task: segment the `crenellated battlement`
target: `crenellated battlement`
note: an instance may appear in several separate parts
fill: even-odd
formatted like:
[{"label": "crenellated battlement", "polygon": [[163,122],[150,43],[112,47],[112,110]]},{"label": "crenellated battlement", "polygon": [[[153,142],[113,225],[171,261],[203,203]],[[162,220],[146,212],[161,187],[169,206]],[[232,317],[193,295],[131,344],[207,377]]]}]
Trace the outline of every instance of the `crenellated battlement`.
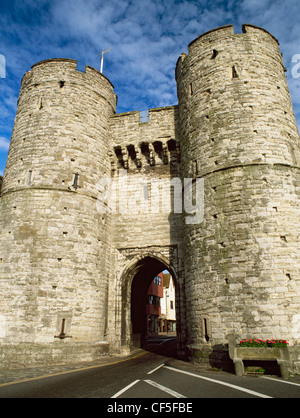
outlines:
[{"label": "crenellated battlement", "polygon": [[111,85],[113,89],[114,87],[110,80],[102,73],[98,70],[90,66],[86,65],[84,72],[77,70],[78,61],[76,60],[65,58],[53,58],[44,60],[32,65],[31,70],[26,73],[23,78],[22,81],[27,79],[30,75],[34,74],[31,72],[39,69],[48,67],[49,68],[51,67],[53,71],[59,72],[63,74],[67,72],[76,72],[81,74],[85,74],[94,73],[95,77],[105,78]]},{"label": "crenellated battlement", "polygon": [[235,33],[233,24],[228,24],[230,25],[225,25],[208,31],[202,34],[189,43],[189,48],[195,43],[199,41],[199,40],[204,41],[207,39],[211,42],[213,40],[219,39],[224,40],[229,37],[237,36],[241,37],[244,33],[250,36],[257,36],[261,39],[265,37],[267,38],[271,38],[279,45],[278,40],[270,33],[266,30],[257,26],[249,24],[242,24],[242,33]]},{"label": "crenellated battlement", "polygon": [[[221,58],[232,59],[236,55],[242,54],[241,59],[245,55],[258,53],[270,58],[273,56],[276,60],[281,60],[281,54],[278,47],[279,43],[277,39],[265,29],[249,24],[242,24],[242,33],[235,33],[233,25],[227,25],[213,29],[192,40],[188,46],[188,55],[184,53],[178,59],[175,72],[177,79],[179,71],[184,63],[184,66],[189,65],[193,65],[193,57],[197,57],[202,61],[206,59],[212,60],[211,65],[218,56],[217,62]],[[244,59],[250,60],[249,56]]]},{"label": "crenellated battlement", "polygon": [[77,86],[77,89],[89,90],[98,95],[105,98],[110,103],[111,107],[115,110],[117,102],[117,97],[113,91],[114,87],[110,80],[103,74],[99,71],[90,66],[87,65],[84,72],[77,70],[77,61],[75,60],[63,58],[57,58],[40,61],[31,67],[31,71],[28,71],[24,76],[21,83],[21,89],[19,101],[21,101],[23,90],[28,91],[30,88],[37,92],[43,84],[47,89],[55,87],[56,90],[62,92],[69,82],[73,87]]},{"label": "crenellated battlement", "polygon": [[177,111],[177,106],[171,106],[163,108],[149,109],[145,118],[140,111],[128,112],[111,116],[110,125],[113,147],[110,154],[113,172],[119,168],[132,169],[141,169],[145,167],[153,167],[160,165],[177,164],[180,160],[180,146],[178,134]]}]

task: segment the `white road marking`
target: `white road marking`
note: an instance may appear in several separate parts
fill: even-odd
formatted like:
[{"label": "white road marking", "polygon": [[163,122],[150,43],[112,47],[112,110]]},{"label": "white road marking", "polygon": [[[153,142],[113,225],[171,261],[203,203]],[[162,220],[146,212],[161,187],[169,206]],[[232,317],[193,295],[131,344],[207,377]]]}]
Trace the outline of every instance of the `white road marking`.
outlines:
[{"label": "white road marking", "polygon": [[299,383],[289,382],[290,381],[282,380],[278,379],[265,376],[260,376],[260,378],[271,380],[276,382],[289,384],[291,385],[300,386],[300,384]]},{"label": "white road marking", "polygon": [[148,372],[147,374],[149,375],[153,373],[165,365],[164,364],[163,362],[162,364],[158,366],[154,369]]},{"label": "white road marking", "polygon": [[122,389],[110,398],[116,398],[125,392],[130,388],[140,381],[141,380],[136,380],[130,384]]},{"label": "white road marking", "polygon": [[167,393],[176,398],[186,398],[185,396],[168,388],[157,383],[151,380],[145,380],[143,381]]},{"label": "white road marking", "polygon": [[239,386],[233,385],[228,383],[213,379],[202,376],[196,374],[181,370],[173,368],[168,366],[164,366],[164,368],[168,369],[175,372],[184,374],[208,381],[225,386],[250,394],[251,394],[258,397],[265,398],[272,398],[271,396],[265,395]]},{"label": "white road marking", "polygon": [[[225,382],[218,380],[206,377],[193,373],[177,369],[166,365],[163,363],[158,366],[146,374],[150,375],[153,373],[163,367],[174,372],[181,373],[217,384],[225,386],[243,392],[262,398],[272,398],[272,397],[255,391]],[[176,398],[186,398],[185,396],[169,388],[159,384],[151,380],[143,380],[143,381],[156,388],[163,391]],[[110,398],[117,398],[141,380],[135,380],[115,394]],[[300,386],[300,384],[282,380],[277,379],[265,376],[260,377],[262,378],[274,381],[281,383],[292,384],[290,385]]]}]

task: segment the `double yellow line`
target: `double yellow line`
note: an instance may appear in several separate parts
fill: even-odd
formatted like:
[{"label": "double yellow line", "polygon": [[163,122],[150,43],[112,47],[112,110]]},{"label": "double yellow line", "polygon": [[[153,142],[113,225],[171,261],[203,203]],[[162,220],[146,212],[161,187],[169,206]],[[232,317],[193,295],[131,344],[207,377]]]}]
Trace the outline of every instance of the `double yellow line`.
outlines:
[{"label": "double yellow line", "polygon": [[0,388],[3,387],[21,383],[43,379],[61,375],[74,373],[76,372],[103,367],[112,365],[124,362],[144,356],[148,352],[142,352],[132,357],[128,357],[128,358],[116,361],[110,363],[106,363],[98,365],[91,366],[65,371],[60,372],[46,375],[19,380],[9,382],[1,384],[0,383]]}]

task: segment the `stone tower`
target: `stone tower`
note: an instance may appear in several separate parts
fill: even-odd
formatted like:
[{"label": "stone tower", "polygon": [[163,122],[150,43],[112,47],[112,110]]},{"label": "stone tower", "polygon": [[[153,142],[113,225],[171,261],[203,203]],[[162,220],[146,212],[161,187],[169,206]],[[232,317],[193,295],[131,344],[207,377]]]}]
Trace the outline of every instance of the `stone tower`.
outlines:
[{"label": "stone tower", "polygon": [[[181,54],[176,66],[178,105],[149,110],[148,118],[142,120],[138,111],[116,114],[116,97],[111,83],[104,75],[88,66],[83,73],[76,70],[76,60],[52,59],[35,64],[22,81],[17,113],[5,172],[0,188],[0,359],[8,367],[96,359],[103,353],[124,354],[138,341],[145,328],[144,303],[148,286],[155,275],[166,268],[173,274],[176,290],[178,353],[206,357],[219,350],[220,356],[228,356],[227,340],[251,337],[287,339],[296,354],[300,339],[300,268],[299,261],[300,213],[299,136],[286,80],[285,71],[277,40],[265,30],[251,25],[243,25],[243,32],[236,34],[230,25],[207,32],[190,43],[188,54]],[[203,218],[194,224],[187,222],[187,214],[174,211],[174,206],[165,200],[152,211],[140,211],[158,200],[164,184],[172,184],[171,196],[186,195],[186,187],[197,188],[198,179],[204,187]],[[103,195],[101,178],[118,184],[119,212],[111,211],[111,201]],[[143,188],[137,199],[137,187]],[[294,366],[299,364],[294,354]]]},{"label": "stone tower", "polygon": [[[26,73],[22,81],[17,113],[2,187],[1,208],[1,312],[3,325],[2,332],[6,344],[18,345],[24,342],[36,347],[37,355],[46,358],[50,351],[45,354],[38,344],[48,342],[50,347],[53,342],[70,338],[78,351],[78,357],[86,350],[92,351],[91,341],[103,341],[106,325],[110,238],[110,219],[108,214],[99,214],[96,208],[98,179],[110,173],[109,142],[107,131],[110,116],[115,113],[116,99],[111,83],[99,72],[87,66],[84,74],[76,70],[76,61],[65,59],[54,59],[41,62],[33,66],[31,71]],[[71,323],[76,325],[71,332]]]},{"label": "stone tower", "polygon": [[288,89],[282,57],[276,39],[266,31],[251,25],[243,25],[243,33],[234,34],[233,26],[225,26],[209,32],[195,39],[189,46],[189,55],[182,54],[177,63],[176,72],[179,106],[182,171],[182,177],[204,178],[204,192],[205,200],[204,221],[198,225],[185,225],[184,238],[186,276],[186,304],[191,307],[187,312],[188,342],[193,345],[225,343],[228,334],[244,335],[265,338],[285,338],[295,343],[299,337],[299,240],[300,234],[299,179],[299,136]]}]

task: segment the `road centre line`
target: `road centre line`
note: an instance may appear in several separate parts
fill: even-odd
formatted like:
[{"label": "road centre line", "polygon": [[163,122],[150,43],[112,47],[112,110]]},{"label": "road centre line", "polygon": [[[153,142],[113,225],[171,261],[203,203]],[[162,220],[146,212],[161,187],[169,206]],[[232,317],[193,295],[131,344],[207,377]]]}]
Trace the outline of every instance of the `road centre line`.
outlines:
[{"label": "road centre line", "polygon": [[162,364],[161,364],[152,370],[147,373],[149,375],[153,373],[165,365],[163,362]]},{"label": "road centre line", "polygon": [[143,381],[147,383],[152,386],[167,393],[176,398],[186,398],[185,396],[168,388],[157,383],[151,380],[145,380]]},{"label": "road centre line", "polygon": [[125,392],[132,387],[141,380],[138,380],[140,379],[136,380],[122,389],[110,398],[116,398]]},{"label": "road centre line", "polygon": [[164,368],[168,369],[174,372],[180,373],[188,375],[204,380],[208,381],[225,386],[232,388],[236,390],[251,394],[258,397],[265,398],[273,398],[270,396],[266,395],[235,385],[230,384],[228,383],[213,379],[199,375],[189,372],[173,368],[169,366],[164,366]]}]

